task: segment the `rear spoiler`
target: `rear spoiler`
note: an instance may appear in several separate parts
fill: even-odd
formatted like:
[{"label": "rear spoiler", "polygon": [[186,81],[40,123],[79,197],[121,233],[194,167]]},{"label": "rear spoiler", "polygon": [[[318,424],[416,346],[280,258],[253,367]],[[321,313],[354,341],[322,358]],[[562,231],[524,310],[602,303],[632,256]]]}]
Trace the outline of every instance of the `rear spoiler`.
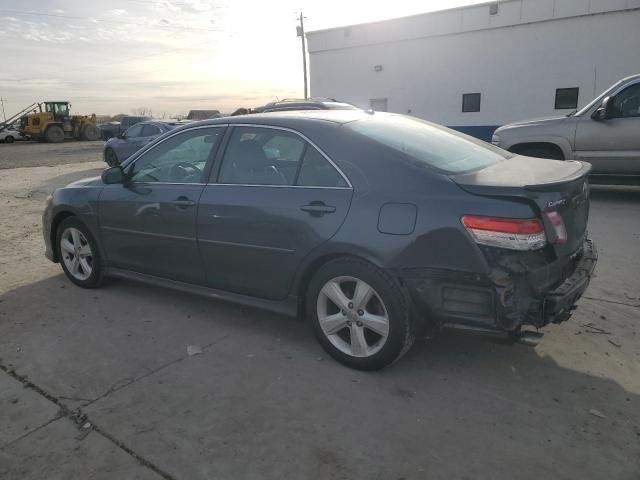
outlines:
[{"label": "rear spoiler", "polygon": [[573,182],[581,179],[588,175],[592,169],[592,165],[586,162],[571,160],[566,161],[581,164],[581,168],[569,176],[558,180],[554,182],[541,184],[531,185],[525,185],[524,188],[530,191],[545,191],[554,190],[557,186]]}]

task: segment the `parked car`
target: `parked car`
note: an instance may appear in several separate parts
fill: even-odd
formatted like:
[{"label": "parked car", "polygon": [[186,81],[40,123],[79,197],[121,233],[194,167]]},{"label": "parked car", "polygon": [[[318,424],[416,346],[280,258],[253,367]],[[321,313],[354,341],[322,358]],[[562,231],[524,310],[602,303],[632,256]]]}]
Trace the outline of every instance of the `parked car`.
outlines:
[{"label": "parked car", "polygon": [[582,109],[567,116],[545,118],[514,123],[498,128],[493,136],[492,143],[500,147],[519,154],[534,157],[558,159],[574,159],[589,162],[593,167],[590,181],[605,183],[640,183],[640,75],[634,75],[618,82],[604,92]]},{"label": "parked car", "polygon": [[310,110],[357,110],[358,108],[348,103],[338,101],[334,99],[316,98],[312,98],[308,99],[287,99],[275,102],[271,102],[263,106],[252,108],[251,113],[263,113],[281,111]]},{"label": "parked car", "polygon": [[137,123],[118,136],[110,139],[104,144],[103,155],[104,161],[110,166],[116,165],[127,159],[131,155],[157,137],[175,127],[178,123],[172,122],[146,121]]},{"label": "parked car", "polygon": [[97,288],[106,276],[127,278],[308,318],[321,344],[331,356],[350,367],[368,370],[381,368],[401,358],[422,328],[449,326],[499,335],[522,336],[524,324],[538,328],[568,319],[589,283],[597,253],[586,232],[589,208],[588,164],[576,161],[530,160],[452,130],[407,116],[353,110],[292,112],[229,117],[186,125],[161,136],[120,165],[105,170],[101,177],[79,181],[57,190],[48,200],[43,218],[46,257],[61,264],[68,278],[80,287]]},{"label": "parked car", "polygon": [[111,122],[98,125],[101,132],[101,136],[104,141],[114,137],[121,135],[130,127],[140,122],[152,120],[150,117],[142,116],[124,116],[120,122]]},{"label": "parked car", "polygon": [[5,129],[1,131],[0,132],[0,142],[8,143],[12,143],[16,140],[18,140],[23,139],[22,135],[17,131],[12,129]]}]

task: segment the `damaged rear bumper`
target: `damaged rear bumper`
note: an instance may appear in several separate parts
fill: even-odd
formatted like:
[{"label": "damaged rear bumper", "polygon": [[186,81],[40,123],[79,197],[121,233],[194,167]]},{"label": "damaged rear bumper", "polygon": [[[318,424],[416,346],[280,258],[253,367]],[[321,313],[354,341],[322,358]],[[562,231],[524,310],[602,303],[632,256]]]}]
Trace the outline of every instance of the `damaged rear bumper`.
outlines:
[{"label": "damaged rear bumper", "polygon": [[505,258],[491,270],[489,275],[428,269],[405,269],[398,273],[407,286],[418,311],[429,321],[434,320],[441,326],[454,326],[464,328],[514,333],[519,331],[522,326],[529,325],[539,328],[550,323],[557,323],[567,320],[575,309],[575,305],[588,286],[597,262],[597,250],[592,241],[587,238],[580,249],[566,262],[548,263],[539,258],[516,262],[511,258]]},{"label": "damaged rear bumper", "polygon": [[554,323],[558,323],[568,319],[571,315],[572,311],[576,309],[576,303],[581,297],[587,288],[594,271],[597,260],[597,251],[595,246],[591,240],[587,239],[583,245],[582,254],[577,263],[573,274],[568,278],[559,286],[553,290],[546,293],[542,305],[541,319],[543,324]]}]

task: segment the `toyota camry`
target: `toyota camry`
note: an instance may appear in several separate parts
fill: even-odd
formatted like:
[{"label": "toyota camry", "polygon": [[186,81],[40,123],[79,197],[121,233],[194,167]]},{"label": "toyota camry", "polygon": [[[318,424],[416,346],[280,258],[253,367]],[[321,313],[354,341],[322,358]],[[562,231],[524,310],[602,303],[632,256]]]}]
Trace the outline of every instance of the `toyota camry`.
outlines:
[{"label": "toyota camry", "polygon": [[452,327],[518,338],[528,326],[536,329],[568,319],[588,284],[596,263],[596,249],[586,234],[589,209],[588,164],[576,161],[556,161],[519,156],[444,127],[402,115],[347,110],[268,113],[217,119],[189,124],[167,132],[100,177],[78,181],[55,191],[47,202],[43,218],[47,258],[60,264],[70,281],[81,287],[97,288],[106,277],[119,277],[210,296],[307,319],[323,348],[335,359],[353,368],[368,370],[383,368],[400,358],[411,346],[416,335],[425,329]]}]

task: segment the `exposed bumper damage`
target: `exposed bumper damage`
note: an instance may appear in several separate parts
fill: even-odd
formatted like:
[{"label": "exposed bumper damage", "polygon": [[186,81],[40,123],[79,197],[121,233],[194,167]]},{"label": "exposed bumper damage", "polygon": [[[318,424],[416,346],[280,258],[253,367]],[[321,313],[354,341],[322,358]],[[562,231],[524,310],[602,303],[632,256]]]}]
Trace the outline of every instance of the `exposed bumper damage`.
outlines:
[{"label": "exposed bumper damage", "polygon": [[428,319],[437,319],[440,325],[452,325],[514,333],[518,332],[523,325],[530,325],[539,328],[550,323],[557,323],[567,320],[575,309],[576,303],[588,286],[597,260],[597,251],[592,241],[586,238],[581,248],[565,261],[552,261],[545,252],[513,253],[488,249],[483,252],[493,267],[488,275],[425,269],[407,269],[400,273],[421,313]]}]

